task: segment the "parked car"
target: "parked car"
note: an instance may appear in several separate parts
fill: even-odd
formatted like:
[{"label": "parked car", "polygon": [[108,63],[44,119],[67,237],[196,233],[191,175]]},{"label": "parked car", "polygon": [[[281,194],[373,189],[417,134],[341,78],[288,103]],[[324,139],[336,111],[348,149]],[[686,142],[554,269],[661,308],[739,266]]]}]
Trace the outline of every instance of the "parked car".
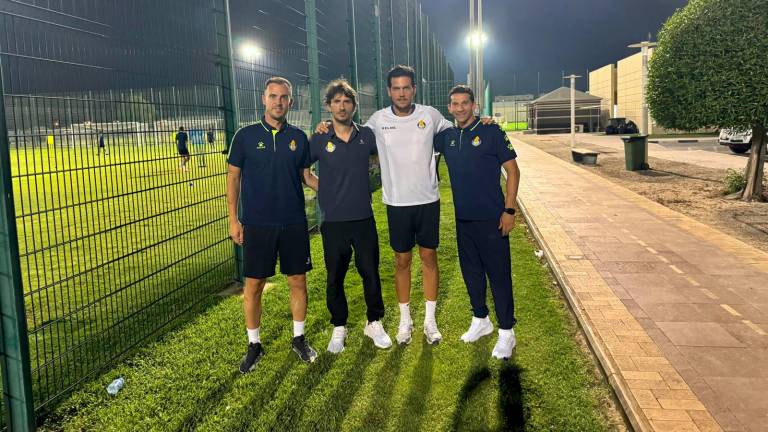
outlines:
[{"label": "parked car", "polygon": [[752,138],[752,130],[741,130],[730,128],[720,130],[719,139],[719,145],[728,146],[733,153],[742,154],[750,150]]},{"label": "parked car", "polygon": [[627,121],[626,118],[609,118],[609,124],[606,126],[605,131],[606,135],[621,134],[621,135],[628,134],[636,134],[639,132],[636,124],[632,121]]}]

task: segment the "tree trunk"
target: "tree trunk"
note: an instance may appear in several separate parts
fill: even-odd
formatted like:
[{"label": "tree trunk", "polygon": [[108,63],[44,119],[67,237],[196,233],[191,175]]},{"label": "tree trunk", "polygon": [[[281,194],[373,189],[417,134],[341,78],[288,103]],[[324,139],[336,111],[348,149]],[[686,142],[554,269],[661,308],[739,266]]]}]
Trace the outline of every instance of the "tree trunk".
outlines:
[{"label": "tree trunk", "polygon": [[762,185],[764,170],[764,165],[766,158],[766,126],[761,124],[752,127],[752,136],[751,151],[747,167],[746,176],[747,184],[741,199],[744,201],[751,201],[754,199],[762,199]]}]

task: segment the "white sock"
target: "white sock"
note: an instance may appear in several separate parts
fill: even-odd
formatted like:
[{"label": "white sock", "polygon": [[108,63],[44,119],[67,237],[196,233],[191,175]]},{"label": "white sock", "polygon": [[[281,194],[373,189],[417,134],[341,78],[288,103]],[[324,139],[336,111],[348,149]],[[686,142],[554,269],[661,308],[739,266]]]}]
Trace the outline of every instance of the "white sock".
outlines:
[{"label": "white sock", "polygon": [[435,317],[436,305],[436,301],[425,300],[425,322],[430,321],[436,321]]},{"label": "white sock", "polygon": [[254,343],[260,343],[260,328],[255,328],[257,329],[247,329],[247,332],[249,344]]},{"label": "white sock", "polygon": [[400,322],[402,323],[411,321],[409,305],[409,303],[399,303],[400,315]]},{"label": "white sock", "polygon": [[295,321],[294,319],[293,324],[293,329],[294,337],[296,337],[300,336],[304,334],[304,327],[305,321]]}]

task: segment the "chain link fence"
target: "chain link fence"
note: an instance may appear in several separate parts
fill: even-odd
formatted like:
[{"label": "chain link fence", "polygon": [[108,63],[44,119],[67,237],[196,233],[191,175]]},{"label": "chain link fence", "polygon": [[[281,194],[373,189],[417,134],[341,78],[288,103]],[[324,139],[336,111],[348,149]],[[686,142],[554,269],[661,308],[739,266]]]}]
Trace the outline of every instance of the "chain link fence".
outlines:
[{"label": "chain link fence", "polygon": [[[418,70],[418,101],[445,111],[453,74],[416,0],[301,0],[252,2],[244,0],[0,0],[0,67],[4,110],[0,110],[0,173],[2,196],[0,243],[0,274],[2,280],[2,354],[5,427],[27,431],[57,400],[139,346],[179,324],[218,291],[238,277],[238,254],[229,241],[225,195],[226,160],[223,152],[237,127],[257,121],[263,114],[261,99],[264,80],[276,74],[293,82],[295,102],[288,121],[309,132],[322,117],[321,86],[340,75],[349,79],[361,93],[360,116],[363,121],[375,110],[389,104],[383,79],[388,69],[398,63],[412,64]],[[183,126],[189,136],[190,160],[186,163],[176,150],[176,132]],[[307,192],[309,221],[317,221],[313,194]]]}]

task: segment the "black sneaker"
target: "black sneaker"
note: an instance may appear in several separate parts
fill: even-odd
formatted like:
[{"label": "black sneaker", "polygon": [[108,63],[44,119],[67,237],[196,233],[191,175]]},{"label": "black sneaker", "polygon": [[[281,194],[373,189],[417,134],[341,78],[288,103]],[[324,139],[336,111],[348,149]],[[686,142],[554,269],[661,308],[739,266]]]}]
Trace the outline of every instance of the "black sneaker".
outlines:
[{"label": "black sneaker", "polygon": [[307,343],[304,335],[293,337],[292,346],[293,350],[299,357],[303,362],[310,363],[314,362],[317,356],[317,352]]},{"label": "black sneaker", "polygon": [[240,372],[244,374],[253,371],[260,359],[264,354],[261,343],[249,343],[247,353],[243,359],[239,368]]}]

